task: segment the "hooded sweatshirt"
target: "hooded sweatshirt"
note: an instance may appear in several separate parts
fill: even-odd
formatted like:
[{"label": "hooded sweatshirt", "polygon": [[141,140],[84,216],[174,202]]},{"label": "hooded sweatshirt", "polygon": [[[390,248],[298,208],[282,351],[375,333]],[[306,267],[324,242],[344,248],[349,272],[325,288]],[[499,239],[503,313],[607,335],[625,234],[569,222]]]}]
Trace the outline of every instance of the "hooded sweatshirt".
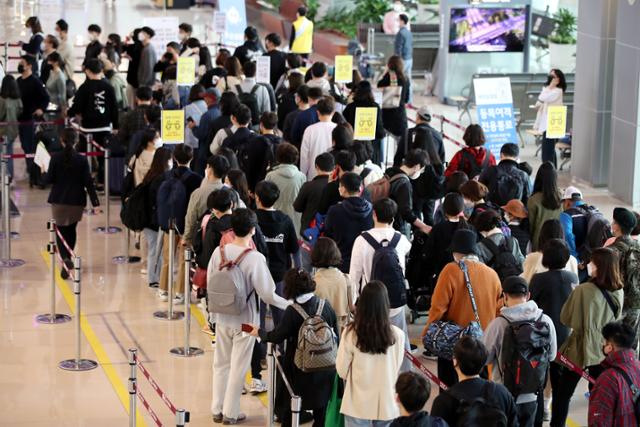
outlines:
[{"label": "hooded sweatshirt", "polygon": [[[550,361],[554,361],[557,351],[557,344],[555,328],[552,320],[540,310],[534,301],[530,300],[526,302],[510,307],[502,307],[500,311],[500,316],[494,319],[488,326],[484,333],[483,340],[489,354],[487,364],[494,363],[493,376],[493,380],[498,383],[503,384],[500,362],[504,333],[510,322],[536,320],[541,317],[542,321],[547,323],[549,327],[551,340],[550,345]],[[522,404],[536,401],[537,397],[534,393],[517,395],[516,404]]]},{"label": "hooded sweatshirt", "polygon": [[361,197],[349,197],[328,210],[325,222],[325,236],[333,239],[336,243],[342,255],[342,262],[341,271],[348,273],[349,269],[352,249],[356,239],[362,232],[373,228],[372,207],[371,203]]},{"label": "hooded sweatshirt", "polygon": [[293,224],[290,218],[282,212],[277,210],[272,210],[258,209],[256,212],[258,218],[258,222],[263,232],[268,249],[269,256],[268,263],[273,280],[277,283],[282,281],[285,273],[291,266],[291,256],[299,251],[298,238]]},{"label": "hooded sweatshirt", "polygon": [[273,208],[281,211],[292,219],[296,232],[297,236],[300,232],[301,213],[296,212],[293,205],[302,186],[306,181],[306,176],[300,172],[295,165],[287,164],[281,164],[274,167],[266,176],[265,180],[275,183],[278,187],[280,191],[280,195]]}]

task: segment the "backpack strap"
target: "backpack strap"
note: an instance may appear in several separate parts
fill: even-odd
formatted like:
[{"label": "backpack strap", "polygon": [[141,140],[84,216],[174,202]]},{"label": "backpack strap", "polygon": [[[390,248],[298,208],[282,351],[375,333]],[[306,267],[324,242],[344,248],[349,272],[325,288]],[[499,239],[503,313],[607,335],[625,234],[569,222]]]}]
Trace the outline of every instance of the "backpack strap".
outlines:
[{"label": "backpack strap", "polygon": [[399,173],[389,178],[388,179],[390,184],[395,181],[403,178],[407,180],[408,182],[409,178],[405,173]]},{"label": "backpack strap", "polygon": [[493,260],[494,259],[498,256],[500,252],[500,248],[493,241],[490,237],[486,237],[480,242],[482,243],[486,246],[488,250],[492,253],[492,257],[489,261]]},{"label": "backpack strap", "polygon": [[309,316],[306,312],[298,303],[294,301],[295,302],[291,305],[293,309],[297,311],[299,315],[303,318],[303,322],[309,318]]},{"label": "backpack strap", "polygon": [[255,95],[257,91],[260,87],[261,85],[257,83],[252,87],[252,88],[250,92],[250,94]]},{"label": "backpack strap", "polygon": [[238,94],[242,94],[245,92],[242,89],[240,84],[236,84],[238,85],[235,85],[236,89],[238,92]]},{"label": "backpack strap", "polygon": [[221,263],[219,267],[219,271],[220,270],[234,266],[238,266],[249,252],[254,250],[250,248],[246,248],[235,260],[227,260],[225,255],[224,246],[220,246],[221,259]]},{"label": "backpack strap", "polygon": [[325,302],[325,300],[324,299],[320,299],[317,310],[316,311],[316,316],[322,317],[322,313],[324,308]]},{"label": "backpack strap", "polygon": [[383,246],[368,232],[364,232],[360,234],[365,240],[368,244],[374,248],[374,250],[377,250]]},{"label": "backpack strap", "polygon": [[612,366],[613,369],[622,376],[624,380],[630,388],[634,402],[637,402],[640,397],[640,388],[634,383],[632,379],[628,374],[628,373],[621,368],[617,366]]},{"label": "backpack strap", "polygon": [[212,214],[208,214],[204,216],[201,223],[202,233],[202,238],[204,242],[205,236],[206,228],[210,219]]},{"label": "backpack strap", "polygon": [[401,238],[401,233],[397,232],[395,232],[393,237],[389,243],[388,242],[388,247],[390,247],[395,249],[397,246]]},{"label": "backpack strap", "polygon": [[227,137],[231,137],[233,134],[233,133],[230,127],[226,127],[224,128],[223,129],[223,130],[227,136]]},{"label": "backpack strap", "polygon": [[485,156],[481,166],[482,169],[481,172],[485,170],[489,164],[490,157],[491,153],[487,150],[485,148]]},{"label": "backpack strap", "polygon": [[611,297],[607,291],[599,287],[598,288],[602,294],[612,311],[614,315],[614,319],[618,317],[618,314],[619,308],[613,301]]},{"label": "backpack strap", "polygon": [[480,325],[480,322],[476,303],[468,272],[467,265],[461,260],[458,264],[464,275],[465,283],[471,299],[472,306],[476,320]]}]

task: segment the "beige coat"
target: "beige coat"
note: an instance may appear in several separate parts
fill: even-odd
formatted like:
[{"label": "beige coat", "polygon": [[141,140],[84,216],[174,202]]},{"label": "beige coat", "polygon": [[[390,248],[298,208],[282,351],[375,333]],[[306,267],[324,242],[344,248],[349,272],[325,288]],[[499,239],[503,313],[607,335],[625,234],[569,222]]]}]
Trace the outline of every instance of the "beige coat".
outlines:
[{"label": "beige coat", "polygon": [[342,335],[337,355],[336,366],[338,375],[345,380],[345,387],[341,410],[342,414],[357,418],[371,420],[391,420],[399,416],[399,410],[395,400],[395,385],[404,356],[405,335],[401,329],[392,326],[395,342],[392,346],[388,348],[386,354],[369,354],[361,352],[356,346],[356,338],[355,333],[349,330],[345,330]]},{"label": "beige coat", "polygon": [[349,313],[349,305],[353,300],[353,287],[348,275],[344,274],[338,268],[319,268],[314,275],[314,280],[316,284],[315,294],[319,297],[328,301],[331,306],[334,310],[338,321],[338,326],[340,331],[346,325]]}]

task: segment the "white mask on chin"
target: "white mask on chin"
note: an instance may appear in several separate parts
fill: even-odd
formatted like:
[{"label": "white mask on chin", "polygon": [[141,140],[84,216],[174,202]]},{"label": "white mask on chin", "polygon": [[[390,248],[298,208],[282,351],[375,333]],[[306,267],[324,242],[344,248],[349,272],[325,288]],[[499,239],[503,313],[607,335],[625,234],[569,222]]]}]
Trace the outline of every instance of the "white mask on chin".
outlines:
[{"label": "white mask on chin", "polygon": [[154,139],[154,146],[156,149],[162,147],[163,145],[163,140],[161,138],[158,138]]}]

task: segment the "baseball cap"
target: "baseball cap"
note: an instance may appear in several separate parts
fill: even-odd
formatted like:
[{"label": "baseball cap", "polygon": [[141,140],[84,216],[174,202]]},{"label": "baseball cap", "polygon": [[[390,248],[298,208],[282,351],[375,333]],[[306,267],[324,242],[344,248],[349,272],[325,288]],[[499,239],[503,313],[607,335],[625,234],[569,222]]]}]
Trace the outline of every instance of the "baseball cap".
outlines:
[{"label": "baseball cap", "polygon": [[427,106],[423,106],[418,109],[417,115],[418,115],[422,118],[427,121],[431,121],[432,114],[431,109]]},{"label": "baseball cap", "polygon": [[568,186],[564,191],[563,195],[562,200],[569,200],[573,199],[577,200],[582,199],[582,193],[578,188],[573,186]]},{"label": "baseball cap", "polygon": [[528,292],[528,286],[527,281],[523,278],[519,276],[511,276],[504,279],[502,283],[502,288],[504,293],[509,294],[521,294],[526,295]]}]

